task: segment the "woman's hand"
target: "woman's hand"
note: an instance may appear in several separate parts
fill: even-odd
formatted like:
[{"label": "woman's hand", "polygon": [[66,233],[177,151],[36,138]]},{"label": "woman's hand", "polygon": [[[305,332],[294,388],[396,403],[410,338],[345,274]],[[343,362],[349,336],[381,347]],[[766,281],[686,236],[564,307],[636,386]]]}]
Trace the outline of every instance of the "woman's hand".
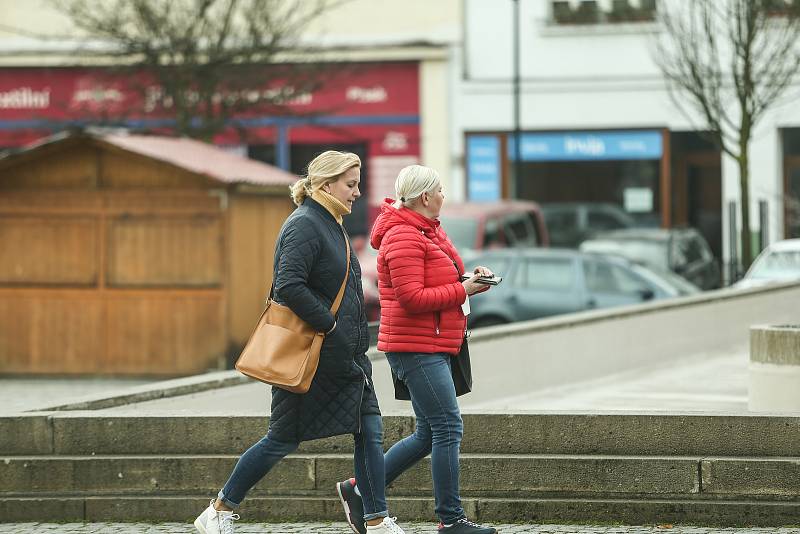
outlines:
[{"label": "woman's hand", "polygon": [[491,277],[495,275],[488,267],[479,266],[474,269],[474,273],[472,277],[462,282],[467,295],[471,295],[488,290],[491,286],[477,282],[477,279],[481,277]]},{"label": "woman's hand", "polygon": [[483,266],[479,266],[474,268],[473,272],[483,277],[493,277],[494,273],[488,268]]}]

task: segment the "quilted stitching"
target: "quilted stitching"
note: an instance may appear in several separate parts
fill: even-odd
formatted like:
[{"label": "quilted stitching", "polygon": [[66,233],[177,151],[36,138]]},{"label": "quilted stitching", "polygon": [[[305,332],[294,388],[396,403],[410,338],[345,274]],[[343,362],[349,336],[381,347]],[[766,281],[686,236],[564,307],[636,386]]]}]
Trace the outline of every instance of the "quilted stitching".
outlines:
[{"label": "quilted stitching", "polygon": [[[368,347],[367,322],[362,303],[361,271],[355,253],[351,251],[351,271],[336,320],[336,331],[326,338],[321,350],[319,367],[308,393],[296,394],[277,388],[272,389],[270,429],[275,438],[284,441],[302,441],[358,431],[358,414],[381,414],[374,391],[365,387],[364,372],[371,379],[371,366],[365,354]],[[306,199],[303,205],[294,211],[281,228],[275,260],[275,299],[290,306],[296,313],[318,331],[327,331],[334,325],[330,308],[343,279],[346,266],[344,254],[345,244],[341,228],[324,208],[311,199]]]}]

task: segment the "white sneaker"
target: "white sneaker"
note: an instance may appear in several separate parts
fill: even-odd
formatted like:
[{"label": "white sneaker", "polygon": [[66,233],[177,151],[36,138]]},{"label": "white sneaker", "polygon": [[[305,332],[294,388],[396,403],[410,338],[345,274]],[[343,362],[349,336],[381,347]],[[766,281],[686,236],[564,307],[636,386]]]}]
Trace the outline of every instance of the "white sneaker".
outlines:
[{"label": "white sneaker", "polygon": [[[215,500],[212,499],[210,505],[197,518],[194,522],[194,525],[200,534],[234,534],[234,521],[238,520],[240,516],[230,511],[218,511],[213,507]],[[385,531],[389,533],[394,531]]]},{"label": "white sneaker", "polygon": [[367,525],[367,532],[374,534],[405,534],[405,532],[398,526],[396,522],[396,518],[385,517],[382,523],[372,526]]}]

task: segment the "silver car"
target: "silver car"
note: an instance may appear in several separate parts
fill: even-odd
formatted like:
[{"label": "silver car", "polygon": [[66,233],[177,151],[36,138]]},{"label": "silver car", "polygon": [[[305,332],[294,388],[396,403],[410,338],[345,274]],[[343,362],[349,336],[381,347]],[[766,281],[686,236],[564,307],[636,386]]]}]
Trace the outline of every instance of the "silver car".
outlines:
[{"label": "silver car", "polygon": [[775,282],[781,282],[800,281],[800,239],[788,239],[771,244],[765,250],[760,253],[743,278],[731,287],[737,288],[747,288],[760,286]]},{"label": "silver car", "polygon": [[698,288],[679,276],[666,270],[660,272],[620,257],[580,252],[568,249],[538,249],[516,250],[507,249],[489,252],[467,259],[467,265],[485,265],[504,278],[501,284],[488,291],[470,298],[469,326],[476,328],[592,309],[606,308],[698,293]]}]

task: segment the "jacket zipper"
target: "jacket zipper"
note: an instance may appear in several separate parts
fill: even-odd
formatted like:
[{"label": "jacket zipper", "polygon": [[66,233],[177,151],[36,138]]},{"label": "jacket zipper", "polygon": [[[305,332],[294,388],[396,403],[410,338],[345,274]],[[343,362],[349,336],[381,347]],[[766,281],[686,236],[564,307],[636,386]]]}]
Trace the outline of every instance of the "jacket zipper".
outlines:
[{"label": "jacket zipper", "polygon": [[435,312],[434,315],[434,320],[435,332],[437,336],[440,334],[440,325],[439,327],[440,321],[440,312]]}]

